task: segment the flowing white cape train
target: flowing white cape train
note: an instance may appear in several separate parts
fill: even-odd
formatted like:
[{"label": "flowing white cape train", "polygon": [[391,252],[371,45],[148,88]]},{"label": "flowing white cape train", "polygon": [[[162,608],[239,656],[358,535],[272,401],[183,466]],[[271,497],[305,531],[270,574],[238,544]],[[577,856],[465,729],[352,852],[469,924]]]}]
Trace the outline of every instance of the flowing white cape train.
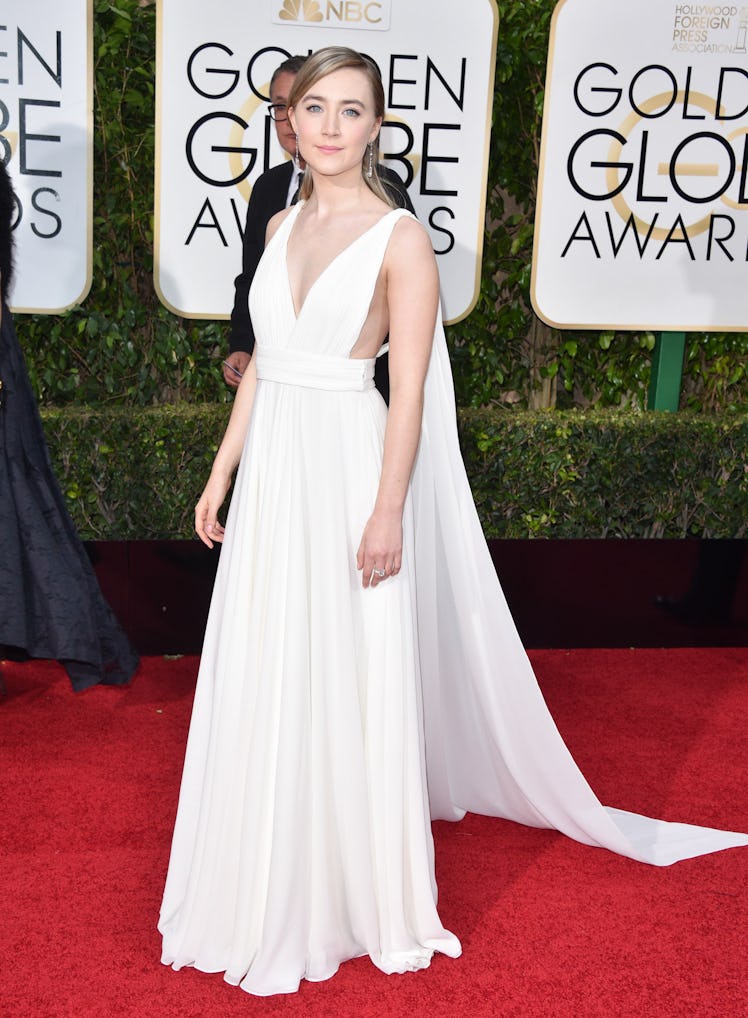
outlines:
[{"label": "flowing white cape train", "polygon": [[452,377],[443,328],[439,320],[426,382],[422,434],[412,482],[416,552],[416,604],[422,679],[428,790],[432,817],[457,820],[467,811],[506,818],[531,826],[557,830],[582,843],[606,848],[639,861],[659,866],[727,848],[748,845],[748,835],[662,821],[601,805],[570,755],[548,711],[501,590],[476,511],[459,448]]}]

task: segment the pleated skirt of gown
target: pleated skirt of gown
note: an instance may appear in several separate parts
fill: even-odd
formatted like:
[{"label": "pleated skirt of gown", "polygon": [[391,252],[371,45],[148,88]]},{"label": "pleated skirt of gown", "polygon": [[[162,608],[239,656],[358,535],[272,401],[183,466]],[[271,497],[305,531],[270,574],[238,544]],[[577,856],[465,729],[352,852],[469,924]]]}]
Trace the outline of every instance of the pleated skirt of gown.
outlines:
[{"label": "pleated skirt of gown", "polygon": [[406,511],[403,570],[397,577],[365,591],[355,566],[356,552],[378,488],[386,412],[378,392],[332,392],[260,381],[257,389],[250,431],[232,499],[201,664],[161,922],[165,963],[226,972],[226,980],[260,995],[297,990],[301,977],[319,981],[332,975],[343,959],[366,954],[386,973],[427,966],[434,949],[455,956],[461,951],[456,937],[444,930],[436,913],[433,849],[426,784],[413,610],[411,516]]}]

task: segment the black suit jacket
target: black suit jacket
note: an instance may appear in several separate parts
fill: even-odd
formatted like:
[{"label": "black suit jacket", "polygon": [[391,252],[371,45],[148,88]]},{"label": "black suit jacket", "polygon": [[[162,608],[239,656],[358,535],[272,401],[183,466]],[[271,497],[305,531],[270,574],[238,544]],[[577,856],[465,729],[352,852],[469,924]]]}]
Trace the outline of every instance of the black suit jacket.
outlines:
[{"label": "black suit jacket", "polygon": [[259,175],[253,187],[248,204],[242,251],[242,270],[235,280],[235,298],[231,318],[229,341],[230,352],[243,351],[251,354],[255,344],[255,338],[248,307],[249,290],[258,264],[264,249],[267,226],[271,218],[285,207],[293,169],[293,162],[289,160]]},{"label": "black suit jacket", "polygon": [[[255,272],[264,249],[267,226],[273,215],[285,208],[294,164],[288,160],[282,164],[273,167],[258,177],[253,187],[248,204],[242,251],[242,272],[235,278],[235,298],[231,318],[229,345],[230,352],[243,351],[251,354],[255,344],[255,338],[248,307],[248,295]],[[387,167],[380,165],[379,171],[384,183],[398,205],[415,213],[407,192],[399,177]],[[377,359],[375,380],[378,388],[387,400],[388,394],[386,355]]]}]

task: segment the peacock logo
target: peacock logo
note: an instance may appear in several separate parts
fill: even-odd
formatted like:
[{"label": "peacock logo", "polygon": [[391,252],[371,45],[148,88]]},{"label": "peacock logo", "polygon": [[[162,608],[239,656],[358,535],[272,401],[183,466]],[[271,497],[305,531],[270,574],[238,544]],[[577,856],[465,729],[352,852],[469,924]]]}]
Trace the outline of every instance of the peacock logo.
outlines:
[{"label": "peacock logo", "polygon": [[385,31],[389,30],[392,0],[282,0],[282,5],[276,0],[272,0],[273,22],[280,25],[292,23],[311,27]]},{"label": "peacock logo", "polygon": [[279,13],[279,19],[286,21],[295,21],[320,22],[325,19],[319,5],[318,0],[284,0],[283,5]]}]

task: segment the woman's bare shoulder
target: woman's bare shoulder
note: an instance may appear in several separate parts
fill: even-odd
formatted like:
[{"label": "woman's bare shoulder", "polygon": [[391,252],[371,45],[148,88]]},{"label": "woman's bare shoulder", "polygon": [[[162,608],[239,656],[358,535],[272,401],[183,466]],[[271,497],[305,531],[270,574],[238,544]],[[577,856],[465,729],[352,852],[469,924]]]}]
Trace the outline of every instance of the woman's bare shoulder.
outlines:
[{"label": "woman's bare shoulder", "polygon": [[434,258],[433,249],[428,232],[418,219],[411,214],[405,214],[398,219],[393,230],[390,247],[401,256],[410,257],[421,255]]},{"label": "woman's bare shoulder", "polygon": [[423,225],[412,214],[400,216],[392,232],[385,258],[385,267],[399,272],[417,269],[423,270],[424,267],[436,267],[436,261],[430,237]]},{"label": "woman's bare shoulder", "polygon": [[265,245],[270,241],[273,236],[277,231],[287,216],[291,213],[293,206],[286,207],[271,217],[266,228]]}]

